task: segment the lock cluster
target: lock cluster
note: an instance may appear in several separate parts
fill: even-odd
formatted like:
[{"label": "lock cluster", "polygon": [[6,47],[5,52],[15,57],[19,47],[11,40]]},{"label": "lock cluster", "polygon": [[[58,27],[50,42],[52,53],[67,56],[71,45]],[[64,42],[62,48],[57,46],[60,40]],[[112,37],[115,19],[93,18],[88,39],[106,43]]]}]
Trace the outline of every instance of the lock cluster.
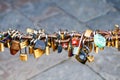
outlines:
[{"label": "lock cluster", "polygon": [[114,47],[120,50],[120,33],[119,26],[117,25],[115,25],[115,29],[106,31],[98,30],[93,31],[89,29],[88,29],[82,33],[74,31],[69,32],[68,30],[60,30],[51,34],[46,33],[43,29],[38,30],[34,30],[29,28],[28,27],[27,32],[28,33],[24,34],[17,30],[13,30],[9,29],[8,31],[4,32],[0,32],[0,50],[1,52],[4,51],[4,48],[9,48],[10,52],[11,55],[15,55],[18,53],[19,53],[19,57],[21,61],[27,61],[28,59],[28,55],[32,55],[35,57],[33,58],[38,58],[42,56],[43,54],[48,55],[51,53],[51,48],[53,52],[54,51],[57,51],[58,54],[62,53],[62,50],[66,50],[68,53],[68,57],[75,57],[75,59],[81,63],[85,64],[88,60],[88,62],[93,62],[94,60],[94,56],[90,54],[93,50],[96,53],[98,53],[99,50],[104,50],[104,47]]}]

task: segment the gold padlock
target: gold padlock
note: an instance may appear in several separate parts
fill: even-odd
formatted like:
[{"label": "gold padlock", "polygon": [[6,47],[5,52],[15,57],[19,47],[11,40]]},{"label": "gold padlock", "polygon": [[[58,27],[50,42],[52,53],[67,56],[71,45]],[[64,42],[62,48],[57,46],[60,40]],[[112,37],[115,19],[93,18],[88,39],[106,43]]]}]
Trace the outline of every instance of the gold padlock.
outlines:
[{"label": "gold padlock", "polygon": [[110,47],[111,45],[111,41],[109,39],[106,44],[107,47]]},{"label": "gold padlock", "polygon": [[47,56],[48,55],[50,54],[50,50],[49,46],[46,46],[45,52]]},{"label": "gold padlock", "polygon": [[94,52],[97,53],[98,53],[99,49],[94,43]]},{"label": "gold padlock", "polygon": [[29,42],[28,44],[28,40],[24,40],[26,41],[20,42],[20,48],[22,49],[26,47],[27,45],[28,47]]},{"label": "gold padlock", "polygon": [[87,56],[88,63],[89,62],[93,62],[94,60],[94,56]]},{"label": "gold padlock", "polygon": [[61,38],[63,41],[64,37],[64,34],[61,34]]},{"label": "gold padlock", "polygon": [[115,47],[118,48],[119,44],[119,42],[118,35],[116,35],[115,43]]},{"label": "gold padlock", "polygon": [[112,40],[111,43],[112,47],[115,47],[115,40]]},{"label": "gold padlock", "polygon": [[10,48],[10,40],[7,40],[4,44],[4,45],[6,48]]},{"label": "gold padlock", "polygon": [[4,43],[1,43],[0,41],[0,52],[3,52],[4,50]]},{"label": "gold padlock", "polygon": [[120,51],[120,42],[118,42],[118,51]]},{"label": "gold padlock", "polygon": [[40,49],[34,49],[34,57],[37,58],[41,57],[44,53],[44,51]]},{"label": "gold padlock", "polygon": [[86,37],[90,37],[92,32],[93,31],[89,29],[88,28],[85,32],[84,36]]},{"label": "gold padlock", "polygon": [[20,56],[20,60],[23,61],[27,61],[28,57],[27,54],[23,53],[21,53]]},{"label": "gold padlock", "polygon": [[57,50],[56,42],[55,44],[54,40],[51,41],[51,46],[54,52],[55,51]]},{"label": "gold padlock", "polygon": [[98,49],[102,50],[100,51],[104,50],[104,47]]},{"label": "gold padlock", "polygon": [[33,54],[34,53],[33,46],[29,46],[28,50],[29,48],[29,54]]},{"label": "gold padlock", "polygon": [[25,53],[22,53],[20,48],[20,60],[23,61],[27,61],[28,58],[27,53],[27,48],[25,46]]}]

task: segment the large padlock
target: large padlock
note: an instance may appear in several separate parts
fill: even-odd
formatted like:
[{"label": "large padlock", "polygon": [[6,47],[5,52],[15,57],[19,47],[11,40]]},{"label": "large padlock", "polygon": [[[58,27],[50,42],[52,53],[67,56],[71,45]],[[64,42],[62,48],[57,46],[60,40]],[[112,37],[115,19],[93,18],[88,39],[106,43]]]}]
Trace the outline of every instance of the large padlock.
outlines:
[{"label": "large padlock", "polygon": [[92,33],[92,30],[88,29],[85,31],[84,37],[85,36],[86,37],[90,37]]},{"label": "large padlock", "polygon": [[10,51],[11,55],[15,55],[20,49],[20,42],[15,40],[12,40],[11,42]]},{"label": "large padlock", "polygon": [[25,46],[25,53],[22,53],[20,48],[20,60],[23,61],[27,61],[28,57],[27,52],[27,48]]},{"label": "large padlock", "polygon": [[44,53],[44,51],[38,48],[36,49],[34,49],[34,57],[37,58],[41,57]]},{"label": "large padlock", "polygon": [[42,40],[36,40],[34,47],[34,48],[38,48],[42,50],[46,50],[45,49],[46,46],[44,41]]},{"label": "large padlock", "polygon": [[4,50],[4,43],[1,43],[0,41],[0,52],[3,52]]}]

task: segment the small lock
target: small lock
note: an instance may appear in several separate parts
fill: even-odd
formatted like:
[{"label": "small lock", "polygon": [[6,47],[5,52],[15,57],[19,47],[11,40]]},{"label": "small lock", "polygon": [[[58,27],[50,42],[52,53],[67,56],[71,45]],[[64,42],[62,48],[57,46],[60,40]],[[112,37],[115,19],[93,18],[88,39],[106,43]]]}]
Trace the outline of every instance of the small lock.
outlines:
[{"label": "small lock", "polygon": [[99,49],[94,43],[94,52],[97,53],[98,53]]},{"label": "small lock", "polygon": [[120,51],[120,42],[118,42],[118,51]]},{"label": "small lock", "polygon": [[33,54],[34,53],[33,46],[29,46],[28,50],[29,48],[29,54]]},{"label": "small lock", "polygon": [[88,29],[85,31],[84,37],[85,36],[86,37],[90,37],[92,33],[92,30]]},{"label": "small lock", "polygon": [[62,46],[63,45],[59,44],[57,50],[58,48],[58,53],[61,53],[62,51]]},{"label": "small lock", "polygon": [[94,56],[87,56],[88,63],[89,62],[93,62],[94,60]]},{"label": "small lock", "polygon": [[98,49],[102,51],[103,49],[104,51],[104,47]]},{"label": "small lock", "polygon": [[88,42],[84,44],[89,48],[90,52],[92,51],[93,47],[93,46],[92,42]]},{"label": "small lock", "polygon": [[68,43],[62,43],[62,47],[66,50],[68,49]]},{"label": "small lock", "polygon": [[78,46],[79,44],[79,39],[77,37],[73,37],[72,40],[72,45],[74,46]]},{"label": "small lock", "polygon": [[1,43],[0,41],[0,52],[3,52],[4,50],[4,43]]},{"label": "small lock", "polygon": [[114,47],[115,47],[115,40],[112,40],[111,42],[111,46]]},{"label": "small lock", "polygon": [[87,54],[85,52],[81,51],[80,50],[79,54],[75,55],[76,60],[83,64],[85,64],[87,60]]},{"label": "small lock", "polygon": [[106,43],[106,46],[109,47],[111,46],[111,41],[109,39]]},{"label": "small lock", "polygon": [[48,55],[50,54],[50,50],[49,46],[46,46],[45,52],[47,56]]},{"label": "small lock", "polygon": [[80,48],[78,47],[74,47],[73,49],[73,53],[74,55],[78,55],[80,51]]},{"label": "small lock", "polygon": [[4,44],[4,45],[6,48],[10,48],[10,41],[8,39]]},{"label": "small lock", "polygon": [[68,57],[72,57],[73,55],[73,49],[71,43],[69,43],[68,50]]},{"label": "small lock", "polygon": [[57,46],[55,42],[53,41],[55,40],[51,40],[51,46],[53,50],[53,51],[57,50]]},{"label": "small lock", "polygon": [[44,53],[44,51],[40,49],[34,49],[34,57],[37,58],[41,57]]},{"label": "small lock", "polygon": [[20,56],[20,60],[23,61],[27,61],[28,59],[28,58],[27,54],[23,53],[21,53]]},{"label": "small lock", "polygon": [[[19,57],[21,61],[27,61],[28,57],[27,52],[27,48],[25,46],[24,50],[25,48],[25,53],[22,52],[20,48],[20,57]],[[19,46],[20,46],[20,45],[19,44]]]}]

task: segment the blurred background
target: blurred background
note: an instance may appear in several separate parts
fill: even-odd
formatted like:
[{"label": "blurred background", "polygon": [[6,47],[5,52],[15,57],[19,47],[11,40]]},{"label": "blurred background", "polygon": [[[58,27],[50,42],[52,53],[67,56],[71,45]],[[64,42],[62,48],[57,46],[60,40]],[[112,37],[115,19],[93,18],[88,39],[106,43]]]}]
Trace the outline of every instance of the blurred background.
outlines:
[{"label": "blurred background", "polygon": [[[0,0],[0,31],[5,31],[9,29],[9,28],[13,29],[17,29],[22,32],[25,33],[27,28],[38,29],[45,29],[46,32],[51,33],[58,31],[60,28],[63,29],[68,29],[68,31],[75,30],[81,32],[87,29],[98,30],[96,29],[105,30],[109,30],[114,29],[114,25],[116,24],[120,25],[120,0]],[[109,48],[106,47],[104,51],[99,51],[99,54],[94,54],[94,52],[90,53],[95,55],[95,61],[91,63],[87,63],[84,65],[78,62],[74,57],[72,58],[68,58],[67,56],[67,52],[63,50],[62,54],[57,54],[57,52],[53,52],[48,56],[44,55],[38,59],[34,59],[34,57],[30,55],[27,62],[23,62],[19,60],[19,54],[18,54],[14,56],[10,55],[9,49],[5,49],[5,51],[0,53],[0,80],[120,80],[120,54],[117,50],[117,49],[111,47]]]}]

